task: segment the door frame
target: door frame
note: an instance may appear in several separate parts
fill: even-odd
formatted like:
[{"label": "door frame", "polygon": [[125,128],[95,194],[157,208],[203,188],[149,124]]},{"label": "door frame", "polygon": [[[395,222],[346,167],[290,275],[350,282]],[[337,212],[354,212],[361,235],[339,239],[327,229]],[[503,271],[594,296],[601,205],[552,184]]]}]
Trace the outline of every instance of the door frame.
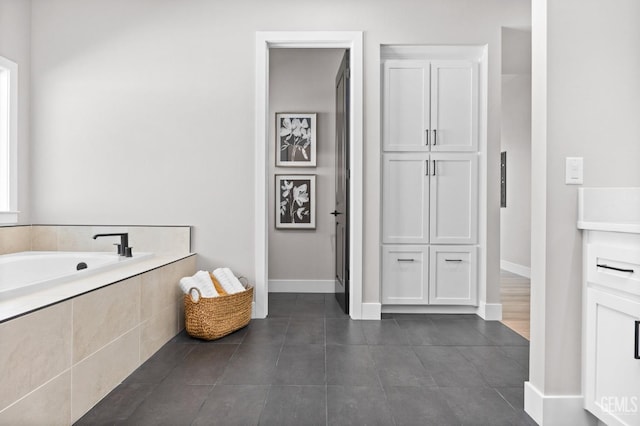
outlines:
[{"label": "door frame", "polygon": [[269,115],[269,54],[271,48],[342,48],[350,50],[350,68],[351,72],[350,91],[351,102],[349,112],[351,125],[349,130],[350,170],[351,175],[349,204],[351,208],[349,216],[350,227],[349,232],[350,245],[349,250],[350,290],[349,312],[352,319],[362,319],[363,249],[363,81],[363,33],[358,31],[266,31],[256,33],[255,66],[256,72],[255,91],[255,193],[254,232],[255,304],[252,314],[253,318],[265,318],[268,314],[268,233],[269,229],[268,194],[269,177],[268,173]]}]

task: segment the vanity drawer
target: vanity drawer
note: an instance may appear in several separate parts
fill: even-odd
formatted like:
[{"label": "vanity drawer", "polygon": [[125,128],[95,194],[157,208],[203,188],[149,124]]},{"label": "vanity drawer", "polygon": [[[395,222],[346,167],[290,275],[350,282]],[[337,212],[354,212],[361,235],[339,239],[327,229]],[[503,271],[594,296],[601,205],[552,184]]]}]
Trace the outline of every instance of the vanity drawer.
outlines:
[{"label": "vanity drawer", "polygon": [[632,248],[611,246],[600,244],[589,244],[587,247],[587,282],[590,283],[604,286],[636,295],[640,295],[640,251]]}]

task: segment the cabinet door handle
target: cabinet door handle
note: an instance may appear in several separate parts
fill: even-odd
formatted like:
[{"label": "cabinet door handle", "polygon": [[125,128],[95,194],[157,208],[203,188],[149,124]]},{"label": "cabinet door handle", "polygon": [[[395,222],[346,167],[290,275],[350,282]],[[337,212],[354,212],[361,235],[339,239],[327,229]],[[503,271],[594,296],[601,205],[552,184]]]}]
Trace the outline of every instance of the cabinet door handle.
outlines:
[{"label": "cabinet door handle", "polygon": [[412,258],[398,258],[397,261],[400,262],[413,262],[416,260]]},{"label": "cabinet door handle", "polygon": [[425,130],[426,136],[426,145],[428,146],[430,144],[429,141],[430,133],[429,129],[427,129]]},{"label": "cabinet door handle", "polygon": [[445,259],[445,262],[461,262],[464,260],[460,259]]},{"label": "cabinet door handle", "polygon": [[429,176],[429,160],[425,160],[426,167],[426,171],[425,176]]},{"label": "cabinet door handle", "polygon": [[435,146],[437,143],[437,130],[435,129],[433,129],[433,145]]},{"label": "cabinet door handle", "polygon": [[436,176],[436,160],[432,160],[433,162],[432,172],[432,176]]},{"label": "cabinet door handle", "polygon": [[597,264],[597,267],[613,270],[617,271],[630,273],[634,273],[634,269],[627,269],[615,267],[604,264]]},{"label": "cabinet door handle", "polygon": [[640,359],[640,321],[636,320],[635,322],[634,335],[635,333],[634,358],[636,359]]}]

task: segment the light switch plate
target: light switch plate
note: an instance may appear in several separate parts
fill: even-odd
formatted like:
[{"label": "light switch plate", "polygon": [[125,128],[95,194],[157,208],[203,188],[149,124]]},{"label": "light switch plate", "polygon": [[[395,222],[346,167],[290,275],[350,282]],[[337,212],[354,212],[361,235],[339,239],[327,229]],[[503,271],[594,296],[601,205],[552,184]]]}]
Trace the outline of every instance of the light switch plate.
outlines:
[{"label": "light switch plate", "polygon": [[565,184],[583,184],[583,157],[566,157],[565,176]]}]

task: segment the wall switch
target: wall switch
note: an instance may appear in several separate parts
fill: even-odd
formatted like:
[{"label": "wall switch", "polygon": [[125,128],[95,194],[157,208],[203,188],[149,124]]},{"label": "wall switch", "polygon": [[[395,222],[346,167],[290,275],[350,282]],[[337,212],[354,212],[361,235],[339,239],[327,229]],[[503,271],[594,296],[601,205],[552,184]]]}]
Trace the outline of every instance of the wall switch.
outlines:
[{"label": "wall switch", "polygon": [[583,157],[566,157],[565,180],[565,184],[583,184]]}]

